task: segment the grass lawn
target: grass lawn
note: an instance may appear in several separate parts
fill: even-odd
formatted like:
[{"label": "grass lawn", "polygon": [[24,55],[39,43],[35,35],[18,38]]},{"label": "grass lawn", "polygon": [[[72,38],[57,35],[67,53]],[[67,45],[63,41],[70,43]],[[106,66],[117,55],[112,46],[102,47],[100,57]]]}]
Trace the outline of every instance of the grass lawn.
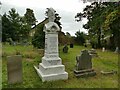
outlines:
[{"label": "grass lawn", "polygon": [[[41,61],[42,54],[41,56],[36,50],[31,47],[33,46],[17,46],[3,45],[2,50],[3,55],[2,58],[2,87],[5,88],[117,88],[118,86],[118,76],[117,74],[109,75],[103,75],[99,72],[102,71],[114,70],[118,71],[118,55],[113,52],[109,51],[103,52],[101,50],[97,50],[99,57],[96,57],[92,59],[93,64],[93,68],[94,68],[97,74],[97,75],[93,77],[77,78],[74,75],[73,71],[75,67],[76,59],[75,61],[76,55],[79,55],[81,50],[84,49],[85,49],[85,47],[79,46],[74,46],[74,48],[69,48],[69,52],[67,53],[63,53],[62,50],[62,45],[59,50],[60,52],[60,56],[62,59],[62,64],[66,65],[65,66],[65,68],[68,73],[68,80],[64,80],[45,82],[43,83],[37,74],[33,66],[34,65],[38,65]],[[14,84],[14,85],[7,84],[7,73],[6,56],[16,54],[14,53],[18,53],[18,52],[22,54],[23,58],[23,66],[22,64],[23,70],[23,83]]]}]

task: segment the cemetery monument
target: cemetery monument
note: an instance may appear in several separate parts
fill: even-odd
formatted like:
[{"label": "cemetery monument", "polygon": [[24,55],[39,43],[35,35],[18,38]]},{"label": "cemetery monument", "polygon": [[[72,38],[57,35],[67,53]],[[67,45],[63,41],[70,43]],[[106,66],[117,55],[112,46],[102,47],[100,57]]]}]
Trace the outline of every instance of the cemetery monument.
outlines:
[{"label": "cemetery monument", "polygon": [[87,50],[83,50],[82,52],[81,50],[81,55],[80,56],[76,56],[76,67],[74,71],[75,76],[78,77],[91,76],[92,76],[96,75],[96,71],[95,73],[94,69],[92,69],[92,60],[91,62],[92,56],[90,55],[89,54]]},{"label": "cemetery monument", "polygon": [[60,29],[58,25],[54,22],[55,18],[55,13],[56,11],[52,8],[47,8],[46,14],[48,17],[49,21],[46,25],[45,23],[44,29],[45,35],[45,45],[44,56],[42,58],[42,63],[40,63],[38,68],[35,66],[34,66],[38,74],[41,78],[43,82],[45,81],[60,80],[68,79],[68,74],[69,73],[65,72],[65,67],[66,66],[62,65],[62,61],[60,57],[59,58],[58,45],[58,32]]}]

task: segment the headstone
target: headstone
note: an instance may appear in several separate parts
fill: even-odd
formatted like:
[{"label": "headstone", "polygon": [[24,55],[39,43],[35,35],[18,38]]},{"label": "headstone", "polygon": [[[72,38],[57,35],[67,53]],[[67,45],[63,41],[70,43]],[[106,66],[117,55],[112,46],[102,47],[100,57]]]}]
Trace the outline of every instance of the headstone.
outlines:
[{"label": "headstone", "polygon": [[74,46],[71,42],[70,47],[71,48],[75,47]]},{"label": "headstone", "polygon": [[16,55],[14,56],[8,56],[7,59],[7,67],[8,79],[8,83],[11,84],[18,83],[22,82],[22,56],[20,55]]},{"label": "headstone", "polygon": [[8,38],[9,44],[15,46],[17,44],[11,39],[13,38]]},{"label": "headstone", "polygon": [[119,47],[117,47],[116,46],[115,53],[118,53],[119,51]]},{"label": "headstone", "polygon": [[74,71],[75,76],[78,77],[91,76],[92,76],[96,75],[96,71],[95,73],[94,69],[92,69],[92,63],[91,59],[92,61],[92,56],[90,55],[89,54],[87,50],[83,50],[82,52],[81,50],[81,55],[80,56],[76,56],[76,69]]},{"label": "headstone", "polygon": [[103,47],[102,50],[102,52],[105,52],[105,47]]},{"label": "headstone", "polygon": [[63,52],[66,53],[68,53],[68,46],[66,44],[63,48]]},{"label": "headstone", "polygon": [[98,57],[98,55],[95,49],[92,49],[88,51],[91,56],[94,57]]},{"label": "headstone", "polygon": [[44,30],[43,30],[45,33],[45,47],[44,56],[42,58],[42,63],[39,64],[39,67],[34,66],[34,67],[36,70],[38,74],[41,78],[43,82],[46,81],[59,80],[63,80],[68,79],[68,74],[69,73],[65,72],[65,67],[66,66],[62,65],[62,61],[60,57],[59,58],[58,47],[58,31],[60,31],[60,29],[58,25],[54,22],[55,18],[55,10],[52,8],[47,8],[48,11],[46,13],[48,17],[49,21],[46,25],[45,23]]}]

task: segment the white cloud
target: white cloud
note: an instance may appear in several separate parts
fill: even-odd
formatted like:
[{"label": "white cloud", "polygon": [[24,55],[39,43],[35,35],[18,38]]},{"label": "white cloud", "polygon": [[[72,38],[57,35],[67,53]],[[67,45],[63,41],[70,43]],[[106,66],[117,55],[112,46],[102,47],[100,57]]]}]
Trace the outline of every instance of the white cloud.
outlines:
[{"label": "white cloud", "polygon": [[46,10],[46,8],[53,7],[62,18],[61,17],[61,21],[63,29],[64,32],[68,32],[72,35],[74,35],[74,33],[80,29],[82,29],[80,30],[86,32],[82,27],[83,22],[86,22],[86,20],[82,22],[75,22],[75,15],[79,12],[81,12],[86,5],[86,3],[85,5],[82,1],[78,0],[1,0],[2,4],[2,9],[0,13],[2,13],[2,14],[9,11],[11,7],[12,8],[15,8],[18,12],[19,13],[21,14],[19,15],[23,15],[25,12],[26,8],[30,8],[33,9],[36,17],[39,22],[43,20],[44,20],[45,16],[44,14]]}]

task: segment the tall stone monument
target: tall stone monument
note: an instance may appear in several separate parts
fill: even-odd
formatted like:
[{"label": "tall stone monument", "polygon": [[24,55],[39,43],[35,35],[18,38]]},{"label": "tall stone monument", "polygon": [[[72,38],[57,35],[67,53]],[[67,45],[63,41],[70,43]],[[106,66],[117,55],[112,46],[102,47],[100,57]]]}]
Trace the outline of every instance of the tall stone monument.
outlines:
[{"label": "tall stone monument", "polygon": [[45,35],[45,49],[44,56],[42,58],[42,63],[40,63],[38,68],[35,66],[34,66],[37,71],[38,74],[41,78],[43,82],[45,81],[60,80],[68,79],[68,74],[69,73],[65,72],[65,67],[66,66],[62,65],[62,61],[60,57],[59,58],[58,45],[58,32],[60,29],[58,25],[54,22],[55,18],[55,13],[56,11],[52,8],[47,8],[46,14],[48,17],[49,21],[46,25],[45,23],[44,29]]}]

